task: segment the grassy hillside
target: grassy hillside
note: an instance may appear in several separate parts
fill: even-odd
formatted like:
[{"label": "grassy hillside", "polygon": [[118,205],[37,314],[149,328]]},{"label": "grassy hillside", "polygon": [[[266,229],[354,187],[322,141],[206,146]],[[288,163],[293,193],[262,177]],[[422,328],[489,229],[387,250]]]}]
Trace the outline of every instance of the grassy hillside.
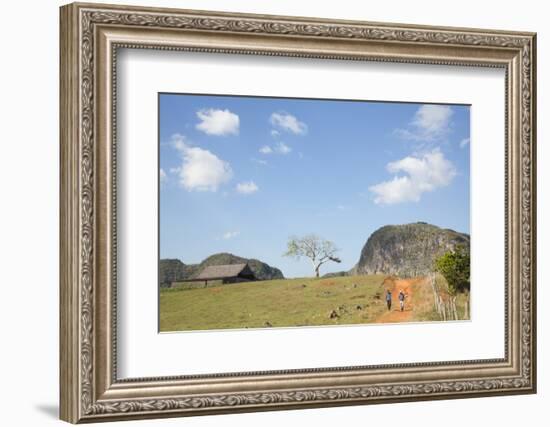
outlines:
[{"label": "grassy hillside", "polygon": [[181,281],[195,277],[208,266],[235,264],[242,264],[247,263],[249,267],[254,273],[256,278],[260,280],[265,280],[284,279],[282,272],[278,269],[256,259],[250,259],[244,258],[228,253],[217,253],[206,258],[199,264],[185,264],[178,259],[160,259],[159,266],[159,283],[161,288],[167,288],[178,287],[178,281],[181,288]]},{"label": "grassy hillside", "polygon": [[[184,288],[161,289],[160,294],[160,330],[164,332],[170,331],[238,328],[280,327],[318,325],[339,325],[377,322],[387,311],[384,299],[384,284],[385,275],[363,275],[315,279],[309,278],[252,282],[194,289]],[[408,307],[407,321],[433,320],[429,314],[433,308],[433,298],[430,286],[419,280],[414,286],[415,297],[411,299],[416,307]],[[397,293],[394,293],[394,309],[398,308]]]}]

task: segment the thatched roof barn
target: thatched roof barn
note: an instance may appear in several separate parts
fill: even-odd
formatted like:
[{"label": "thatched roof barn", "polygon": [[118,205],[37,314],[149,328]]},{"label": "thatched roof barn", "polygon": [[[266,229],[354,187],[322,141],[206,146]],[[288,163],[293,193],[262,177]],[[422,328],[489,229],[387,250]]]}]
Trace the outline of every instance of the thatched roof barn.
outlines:
[{"label": "thatched roof barn", "polygon": [[223,284],[251,281],[257,280],[253,272],[247,264],[243,264],[215,265],[205,267],[198,276],[191,280],[196,281],[204,281],[207,286],[208,281],[221,280]]}]

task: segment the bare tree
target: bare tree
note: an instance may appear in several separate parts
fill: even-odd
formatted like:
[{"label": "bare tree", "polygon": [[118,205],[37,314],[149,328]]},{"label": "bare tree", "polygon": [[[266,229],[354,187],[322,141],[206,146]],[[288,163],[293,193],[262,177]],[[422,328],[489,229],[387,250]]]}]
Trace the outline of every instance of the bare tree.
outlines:
[{"label": "bare tree", "polygon": [[296,237],[291,237],[287,244],[287,252],[283,255],[300,259],[303,255],[311,260],[316,277],[318,278],[320,267],[328,261],[332,261],[337,263],[341,262],[340,258],[336,257],[336,253],[338,250],[333,242],[324,239],[314,234],[310,234],[300,238]]}]

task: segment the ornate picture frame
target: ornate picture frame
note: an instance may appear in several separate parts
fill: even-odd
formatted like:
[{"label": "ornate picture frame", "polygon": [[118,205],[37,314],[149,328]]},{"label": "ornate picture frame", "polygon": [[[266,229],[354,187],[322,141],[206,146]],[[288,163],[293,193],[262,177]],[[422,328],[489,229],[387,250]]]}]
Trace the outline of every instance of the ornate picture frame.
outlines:
[{"label": "ornate picture frame", "polygon": [[[536,35],[532,33],[361,22],[76,3],[61,7],[61,28],[60,133],[61,137],[60,302],[60,417],[72,423],[299,408],[530,393],[536,392],[536,121]],[[348,366],[231,374],[225,373],[191,376],[119,379],[117,375],[117,338],[116,139],[116,61],[118,48],[165,50],[404,63],[496,67],[506,70],[505,168],[506,204],[505,221],[505,357],[497,359],[370,366]]]}]

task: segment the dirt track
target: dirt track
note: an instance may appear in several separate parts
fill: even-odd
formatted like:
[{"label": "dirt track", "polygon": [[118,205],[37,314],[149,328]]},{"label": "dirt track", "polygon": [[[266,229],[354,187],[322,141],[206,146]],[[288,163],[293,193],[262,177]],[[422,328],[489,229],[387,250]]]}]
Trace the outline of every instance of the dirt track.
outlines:
[{"label": "dirt track", "polygon": [[[385,302],[385,294],[388,289],[392,292],[392,303],[391,310],[386,312],[376,320],[376,323],[408,322],[411,318],[415,307],[415,300],[414,296],[416,287],[424,282],[426,278],[416,278],[412,279],[398,279],[385,284],[384,285],[384,304]],[[406,294],[404,311],[401,311],[398,296],[401,289]]]}]

